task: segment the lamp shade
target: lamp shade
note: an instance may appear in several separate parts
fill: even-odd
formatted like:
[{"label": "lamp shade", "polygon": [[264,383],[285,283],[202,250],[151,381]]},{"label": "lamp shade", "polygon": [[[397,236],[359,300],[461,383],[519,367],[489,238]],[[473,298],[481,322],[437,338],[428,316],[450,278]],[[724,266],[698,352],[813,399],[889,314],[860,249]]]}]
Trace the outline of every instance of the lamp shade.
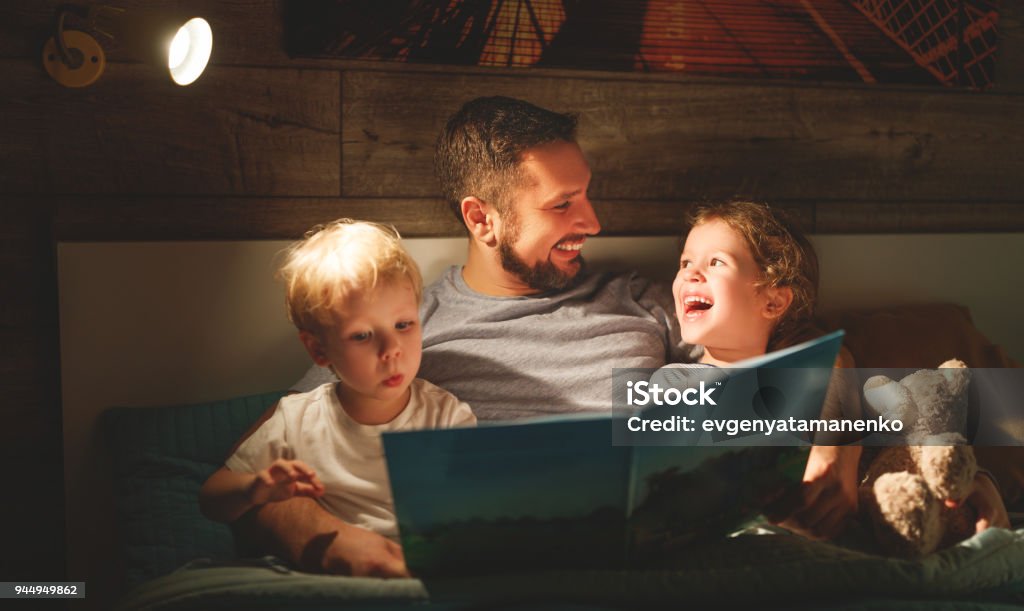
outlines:
[{"label": "lamp shade", "polygon": [[205,19],[149,9],[135,9],[122,11],[108,19],[109,29],[118,47],[124,49],[130,56],[151,63],[169,75],[174,82],[180,85],[188,85],[195,81],[204,71],[211,55],[213,42],[211,27]]}]

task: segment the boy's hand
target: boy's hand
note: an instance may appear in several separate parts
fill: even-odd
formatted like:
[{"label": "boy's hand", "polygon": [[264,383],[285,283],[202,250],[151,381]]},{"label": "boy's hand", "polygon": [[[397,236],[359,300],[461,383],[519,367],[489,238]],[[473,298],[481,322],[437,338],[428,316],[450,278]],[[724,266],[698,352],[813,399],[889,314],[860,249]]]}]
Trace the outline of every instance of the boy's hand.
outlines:
[{"label": "boy's hand", "polygon": [[323,562],[323,569],[326,573],[390,578],[410,576],[404,560],[402,549],[398,544],[377,533],[342,522],[324,555]]},{"label": "boy's hand", "polygon": [[808,537],[818,539],[830,539],[839,535],[857,510],[858,498],[856,471],[861,449],[857,446],[814,446],[811,451],[801,486],[791,494],[779,500],[764,511],[771,521]]},{"label": "boy's hand", "polygon": [[277,459],[269,467],[254,474],[254,479],[249,489],[249,499],[252,504],[259,505],[271,502],[283,501],[298,496],[317,498],[324,493],[324,487],[313,469],[300,460]]}]

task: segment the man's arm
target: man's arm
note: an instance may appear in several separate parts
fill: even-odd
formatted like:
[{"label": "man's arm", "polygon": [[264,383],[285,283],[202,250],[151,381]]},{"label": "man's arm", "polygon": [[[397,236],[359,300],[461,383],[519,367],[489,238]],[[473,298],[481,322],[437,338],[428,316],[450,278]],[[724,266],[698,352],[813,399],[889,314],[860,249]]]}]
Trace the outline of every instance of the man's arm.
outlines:
[{"label": "man's arm", "polygon": [[308,498],[293,498],[286,501],[258,506],[232,524],[241,539],[280,556],[303,571],[318,573],[344,574],[356,576],[409,577],[400,546],[380,535],[346,523],[329,513],[313,500]]}]

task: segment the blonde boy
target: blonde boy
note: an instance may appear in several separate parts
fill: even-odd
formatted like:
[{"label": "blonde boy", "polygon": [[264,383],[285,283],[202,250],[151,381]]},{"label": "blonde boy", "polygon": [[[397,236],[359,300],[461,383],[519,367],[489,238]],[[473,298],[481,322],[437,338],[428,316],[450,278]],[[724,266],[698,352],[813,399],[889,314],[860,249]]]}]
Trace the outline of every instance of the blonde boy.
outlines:
[{"label": "blonde boy", "polygon": [[314,363],[330,367],[339,379],[306,393],[284,396],[273,413],[243,440],[225,464],[206,481],[200,493],[200,506],[209,518],[230,523],[257,505],[308,495],[344,521],[397,541],[397,528],[380,437],[384,431],[474,425],[476,420],[468,405],[428,382],[416,378],[422,356],[419,312],[422,282],[418,267],[401,245],[396,231],[377,224],[341,219],[315,229],[289,248],[279,276],[285,281],[287,312]]}]

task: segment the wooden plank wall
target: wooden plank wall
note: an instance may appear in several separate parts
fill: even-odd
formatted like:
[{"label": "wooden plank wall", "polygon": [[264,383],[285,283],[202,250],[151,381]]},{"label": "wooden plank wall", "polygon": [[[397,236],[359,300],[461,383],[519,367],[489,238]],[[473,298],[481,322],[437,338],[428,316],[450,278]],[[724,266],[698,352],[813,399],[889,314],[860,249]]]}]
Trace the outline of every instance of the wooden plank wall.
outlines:
[{"label": "wooden plank wall", "polygon": [[[37,55],[49,29],[56,0],[12,0],[0,8],[0,196],[3,214],[0,259],[5,295],[0,313],[0,380],[5,391],[0,439],[20,502],[2,504],[0,537],[5,540],[4,578],[57,579],[63,572],[63,508],[56,279],[53,251],[54,240],[179,240],[294,238],[314,223],[345,215],[392,222],[409,236],[457,235],[460,229],[436,196],[431,170],[432,142],[446,115],[476,95],[515,95],[549,107],[581,113],[580,140],[594,167],[593,192],[607,234],[678,234],[684,209],[695,201],[742,195],[785,205],[813,232],[1024,231],[1024,196],[1018,182],[1024,173],[1024,105],[1017,65],[1000,64],[1001,74],[1017,86],[981,94],[934,89],[716,80],[601,72],[513,71],[287,58],[283,50],[279,2],[272,0],[117,2],[117,6],[162,5],[196,9],[210,20],[216,36],[212,67],[193,87],[179,88],[114,50],[104,77],[90,89],[63,89],[45,75]],[[1009,40],[1021,41],[1019,19],[1013,15]],[[1017,41],[1006,57],[1021,57]]]}]

